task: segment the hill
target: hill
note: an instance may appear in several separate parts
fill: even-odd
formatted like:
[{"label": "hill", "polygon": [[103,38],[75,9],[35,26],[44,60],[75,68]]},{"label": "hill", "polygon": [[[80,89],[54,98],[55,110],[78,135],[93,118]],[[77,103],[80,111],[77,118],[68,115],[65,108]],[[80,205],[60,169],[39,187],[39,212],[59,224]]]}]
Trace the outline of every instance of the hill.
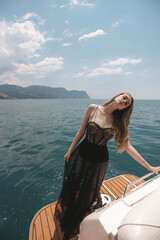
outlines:
[{"label": "hill", "polygon": [[69,91],[64,88],[61,87],[57,88],[48,87],[44,86],[34,85],[26,87],[23,87],[15,85],[10,85],[6,84],[4,85],[0,85],[0,93],[7,95],[8,95],[9,98],[24,99],[67,99],[86,99],[90,98],[86,92],[84,91],[73,90]]}]

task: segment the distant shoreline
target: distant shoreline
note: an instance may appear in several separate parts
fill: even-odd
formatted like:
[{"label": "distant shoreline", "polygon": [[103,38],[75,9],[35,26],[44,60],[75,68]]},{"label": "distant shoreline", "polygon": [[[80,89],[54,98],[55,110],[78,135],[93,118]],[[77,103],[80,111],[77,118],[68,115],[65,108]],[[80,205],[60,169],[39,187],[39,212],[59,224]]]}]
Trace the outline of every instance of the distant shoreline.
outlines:
[{"label": "distant shoreline", "polygon": [[12,99],[10,100],[19,99],[90,99],[89,95],[84,91],[74,90],[66,90],[65,88],[61,87],[54,88],[50,87],[35,85],[30,86],[26,87],[21,87],[21,86],[5,84],[6,85],[0,85],[0,99]]}]

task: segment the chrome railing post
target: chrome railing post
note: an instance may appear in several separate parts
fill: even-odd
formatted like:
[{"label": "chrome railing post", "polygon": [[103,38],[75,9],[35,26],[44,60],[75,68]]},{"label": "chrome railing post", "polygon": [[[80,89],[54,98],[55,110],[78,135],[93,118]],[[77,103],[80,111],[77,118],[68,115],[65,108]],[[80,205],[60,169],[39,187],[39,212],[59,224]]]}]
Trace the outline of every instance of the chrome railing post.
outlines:
[{"label": "chrome railing post", "polygon": [[130,187],[135,184],[146,178],[147,178],[153,175],[153,173],[149,173],[140,178],[134,181],[129,184],[128,184],[126,188],[123,196],[126,196]]}]

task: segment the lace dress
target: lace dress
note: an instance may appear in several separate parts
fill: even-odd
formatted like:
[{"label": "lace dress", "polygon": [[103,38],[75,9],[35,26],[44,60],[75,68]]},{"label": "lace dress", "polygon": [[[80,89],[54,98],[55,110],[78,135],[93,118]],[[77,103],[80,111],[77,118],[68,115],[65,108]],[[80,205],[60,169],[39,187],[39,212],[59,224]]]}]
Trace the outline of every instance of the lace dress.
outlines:
[{"label": "lace dress", "polygon": [[67,240],[71,238],[74,231],[86,215],[90,212],[97,208],[101,207],[102,204],[100,194],[100,190],[104,177],[108,163],[109,158],[108,151],[106,144],[109,139],[111,139],[114,134],[114,130],[111,128],[102,128],[95,122],[98,108],[97,106],[92,118],[88,123],[85,138],[72,152],[70,161],[65,163],[65,169],[64,174],[63,185],[61,193],[56,206],[55,216],[59,220],[62,230],[64,234],[63,240]]}]

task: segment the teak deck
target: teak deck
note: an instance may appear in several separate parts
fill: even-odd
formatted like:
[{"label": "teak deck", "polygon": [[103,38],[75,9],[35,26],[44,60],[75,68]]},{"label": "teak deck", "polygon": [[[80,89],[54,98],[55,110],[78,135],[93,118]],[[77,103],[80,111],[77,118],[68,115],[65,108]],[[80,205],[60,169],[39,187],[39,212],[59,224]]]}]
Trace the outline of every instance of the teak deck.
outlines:
[{"label": "teak deck", "polygon": [[[63,234],[59,225],[54,216],[55,206],[56,206],[56,202],[54,202],[50,204],[41,209],[34,217],[33,219],[30,227],[29,240],[62,240],[63,238]],[[138,179],[138,177],[133,175],[126,174],[124,175],[118,176],[114,178],[104,181],[101,187],[101,191],[100,192],[108,195],[111,197],[112,201],[120,197],[124,194],[125,189],[128,184]],[[144,183],[144,179],[138,183],[130,188],[130,190],[143,183]],[[71,239],[74,240],[78,239],[75,235],[75,237]]]}]

